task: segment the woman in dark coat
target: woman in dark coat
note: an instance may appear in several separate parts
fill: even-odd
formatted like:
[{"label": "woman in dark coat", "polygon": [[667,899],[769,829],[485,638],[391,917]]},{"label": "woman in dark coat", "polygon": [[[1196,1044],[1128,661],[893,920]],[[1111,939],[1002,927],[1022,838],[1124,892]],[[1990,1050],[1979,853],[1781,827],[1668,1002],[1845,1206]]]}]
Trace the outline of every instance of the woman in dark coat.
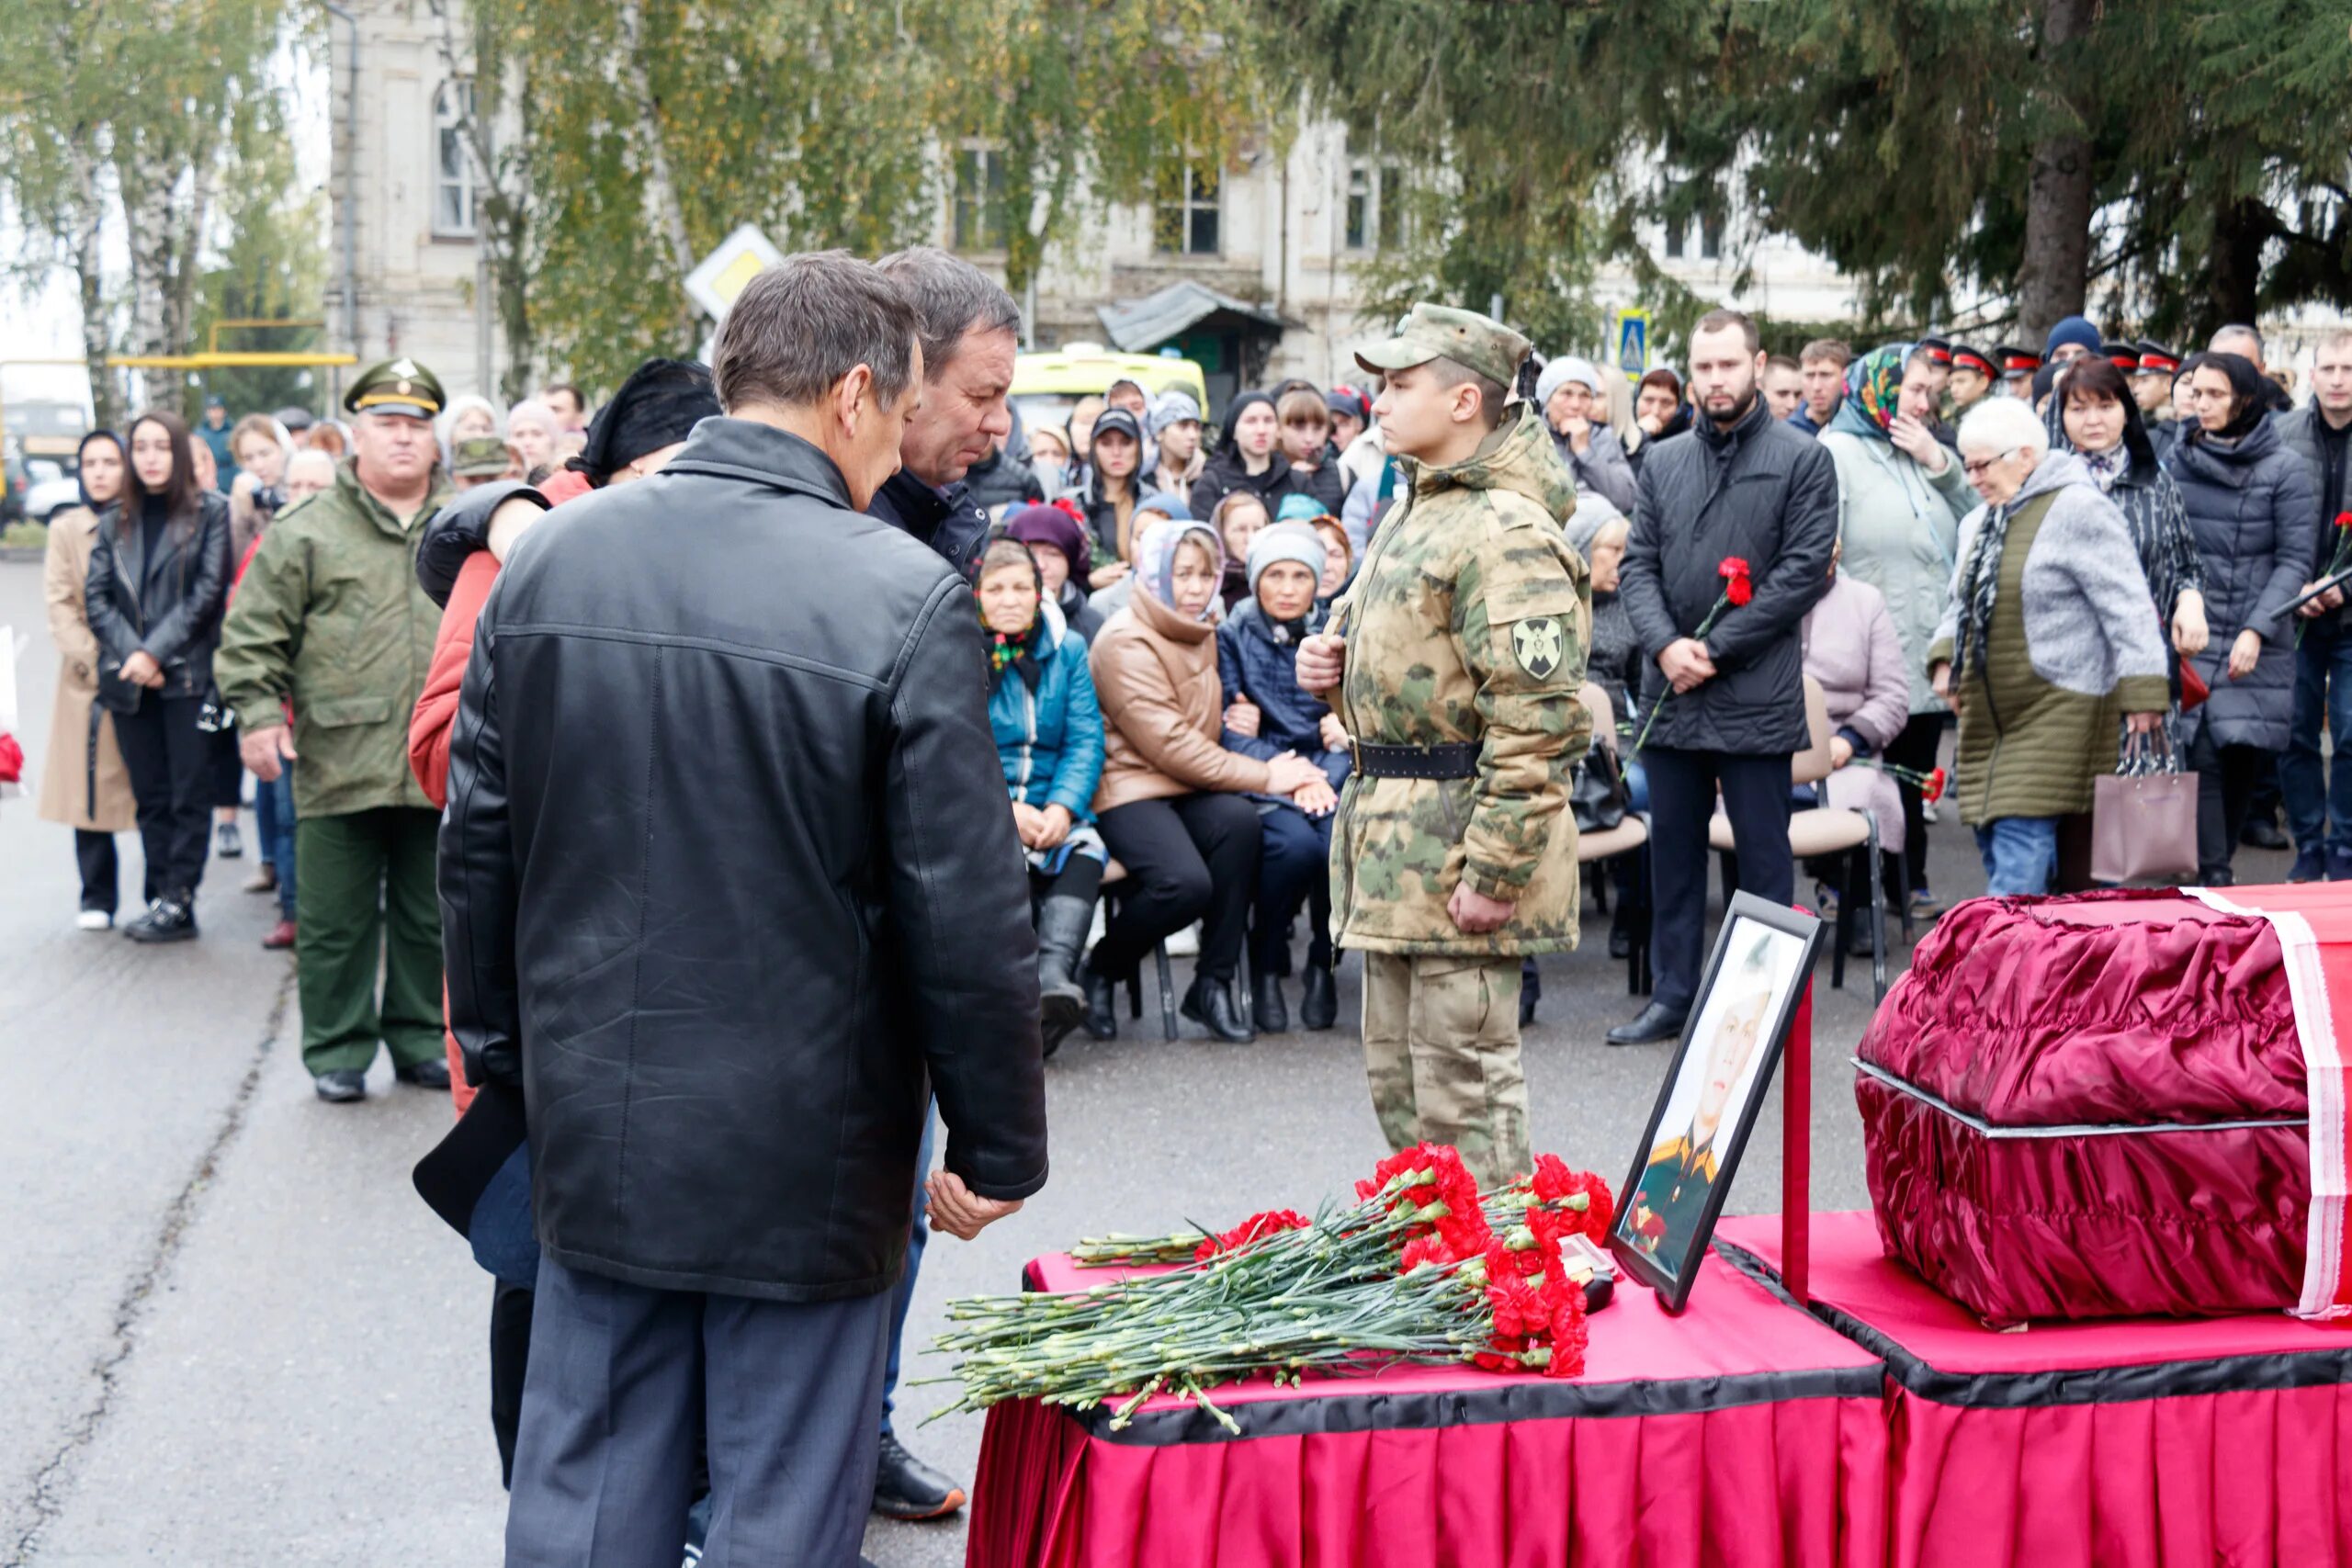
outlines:
[{"label": "woman in dark coat", "polygon": [[149,874],[158,892],[146,913],[124,927],[124,934],[141,942],[187,941],[198,934],[192,902],[205,866],[217,749],[198,720],[214,694],[212,667],[229,578],[230,517],[227,497],[198,485],[187,425],[174,413],[158,411],[140,416],[129,431],[130,463],[119,499],[103,513],[85,589],[90,626],[99,646],[99,699],[114,715],[115,731],[131,780]]},{"label": "woman in dark coat", "polygon": [[2204,355],[2190,382],[2197,423],[2165,457],[2165,468],[2179,489],[2199,550],[2211,645],[2189,662],[2212,693],[2207,702],[2183,716],[2187,761],[2199,773],[2199,880],[2212,886],[2232,883],[2231,861],[2252,795],[2268,764],[2290,742],[2295,659],[2290,605],[2300,591],[2315,549],[2317,502],[2307,468],[2285,446],[2267,417],[2264,377],[2242,355],[2214,352]]},{"label": "woman in dark coat", "polygon": [[1274,400],[1262,391],[1249,391],[1237,396],[1225,412],[1223,438],[1189,493],[1189,506],[1193,517],[1209,518],[1225,496],[1237,489],[1248,489],[1263,502],[1270,518],[1278,513],[1283,497],[1313,492],[1295,474],[1280,446],[1281,425]]}]

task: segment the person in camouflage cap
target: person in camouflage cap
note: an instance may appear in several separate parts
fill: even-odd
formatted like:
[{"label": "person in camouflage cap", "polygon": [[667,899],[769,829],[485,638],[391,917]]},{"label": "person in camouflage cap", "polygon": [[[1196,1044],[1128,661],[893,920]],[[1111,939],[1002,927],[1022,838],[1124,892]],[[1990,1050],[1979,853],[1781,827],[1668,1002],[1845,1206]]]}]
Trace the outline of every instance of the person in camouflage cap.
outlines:
[{"label": "person in camouflage cap", "polygon": [[1574,485],[1532,406],[1507,400],[1531,349],[1526,338],[1476,312],[1420,304],[1405,317],[1396,337],[1357,355],[1385,382],[1374,411],[1388,451],[1417,465],[1409,497],[1383,525],[1325,634],[1301,645],[1300,682],[1330,698],[1354,744],[1355,761],[1332,839],[1333,919],[1339,943],[1365,953],[1363,1029],[1368,1078],[1384,1134],[1399,1150],[1424,1140],[1453,1143],[1484,1185],[1528,1168],[1527,1108],[1517,1022],[1521,958],[1576,946],[1578,881],[1574,822],[1567,809],[1571,767],[1589,743],[1589,717],[1577,694],[1585,672],[1591,604],[1585,567],[1561,531],[1574,506]]}]

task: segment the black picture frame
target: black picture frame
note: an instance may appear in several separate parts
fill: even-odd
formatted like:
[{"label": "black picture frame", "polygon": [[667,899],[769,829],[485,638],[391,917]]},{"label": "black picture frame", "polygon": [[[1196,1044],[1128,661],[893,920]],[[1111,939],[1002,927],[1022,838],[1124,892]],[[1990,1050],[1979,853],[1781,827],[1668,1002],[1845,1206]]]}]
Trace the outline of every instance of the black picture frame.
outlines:
[{"label": "black picture frame", "polygon": [[[1797,1009],[1812,976],[1826,928],[1816,917],[1741,891],[1733,896],[1672,1060],[1621,1190],[1609,1236],[1610,1249],[1625,1273],[1653,1289],[1668,1314],[1679,1314],[1736,1175],[1737,1166],[1777,1069]],[[1673,1108],[1693,1061],[1694,1042],[1702,1024],[1721,1019],[1708,1007],[1729,963],[1758,949],[1758,929],[1795,939],[1800,949],[1784,971],[1793,983],[1781,986],[1781,969],[1771,971],[1773,999],[1760,1019],[1756,1049],[1760,1055],[1741,1103],[1726,1107],[1703,1147],[1714,1159],[1696,1213],[1687,1214],[1688,1235],[1676,1235],[1676,1224],[1653,1211],[1640,1218],[1637,1198],[1647,1203],[1643,1183],[1661,1147],[1661,1124]],[[1690,1176],[1684,1175],[1672,1190],[1678,1200]]]}]

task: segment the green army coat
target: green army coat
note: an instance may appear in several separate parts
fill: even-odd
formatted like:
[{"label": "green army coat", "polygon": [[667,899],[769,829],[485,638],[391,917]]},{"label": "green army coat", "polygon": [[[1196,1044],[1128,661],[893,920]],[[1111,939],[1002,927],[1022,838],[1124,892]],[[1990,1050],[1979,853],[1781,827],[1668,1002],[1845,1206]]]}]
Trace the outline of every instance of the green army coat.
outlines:
[{"label": "green army coat", "polygon": [[281,703],[290,701],[293,717],[295,804],[301,817],[339,815],[390,806],[433,808],[413,774],[406,751],[409,723],[427,674],[441,613],[420,588],[413,570],[425,523],[450,497],[442,478],[413,518],[401,519],[358,483],[352,459],[344,460],[333,487],[280,513],[265,534],[231,604],[214,668],[222,696],[245,733],[282,723]]},{"label": "green army coat", "polygon": [[[1576,830],[1567,808],[1572,766],[1589,743],[1589,716],[1578,697],[1589,649],[1591,598],[1584,563],[1561,533],[1574,504],[1574,486],[1540,419],[1530,411],[1504,425],[1464,464],[1419,471],[1409,499],[1379,528],[1355,581],[1335,609],[1331,629],[1346,636],[1345,671],[1335,710],[1358,743],[1422,746],[1465,741],[1480,747],[1475,777],[1447,781],[1350,778],[1332,838],[1333,929],[1341,945],[1375,952],[1497,958],[1572,949],[1577,941]],[[1465,879],[1475,891],[1517,904],[1514,918],[1492,934],[1464,934],[1446,913],[1454,886]]]}]

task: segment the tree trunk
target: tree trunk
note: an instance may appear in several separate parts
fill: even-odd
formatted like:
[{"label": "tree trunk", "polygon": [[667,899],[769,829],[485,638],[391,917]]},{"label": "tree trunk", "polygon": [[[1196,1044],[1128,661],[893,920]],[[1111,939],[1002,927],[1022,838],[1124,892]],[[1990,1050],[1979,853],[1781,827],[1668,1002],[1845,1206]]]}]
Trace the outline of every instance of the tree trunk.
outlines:
[{"label": "tree trunk", "polygon": [[2275,215],[2258,199],[2245,197],[2224,203],[2215,216],[2208,299],[2199,305],[2197,321],[2199,341],[2222,326],[2234,323],[2254,324],[2257,317],[2260,266],[2263,251],[2277,229]]},{"label": "tree trunk", "polygon": [[[621,38],[619,66],[623,86],[635,115],[645,176],[644,200],[676,267],[676,278],[681,284],[697,263],[678,191],[667,157],[665,143],[643,53],[643,9],[640,0],[624,0],[616,11]],[[696,311],[681,293],[679,319],[685,342],[693,341]]]},{"label": "tree trunk", "polygon": [[2082,80],[2076,47],[2091,32],[2098,0],[2046,0],[2037,63],[2044,110],[2053,129],[2034,146],[2029,186],[2024,248],[2018,283],[2020,332],[2028,346],[2040,342],[2057,320],[2082,311],[2086,295],[2093,178],[2090,145],[2079,129],[2087,119],[2071,99],[2066,85]]},{"label": "tree trunk", "polygon": [[[167,315],[173,239],[172,188],[177,172],[148,149],[134,147],[118,165],[129,240],[131,295],[130,347],[137,355],[164,355],[173,353]],[[180,404],[178,372],[152,367],[141,372],[141,409],[178,409]]]},{"label": "tree trunk", "polygon": [[96,159],[88,144],[78,136],[70,146],[74,175],[71,247],[81,308],[83,345],[96,427],[119,430],[122,412],[113,373],[107,363],[110,346],[102,291],[103,265],[100,235],[104,209],[99,189]]}]

